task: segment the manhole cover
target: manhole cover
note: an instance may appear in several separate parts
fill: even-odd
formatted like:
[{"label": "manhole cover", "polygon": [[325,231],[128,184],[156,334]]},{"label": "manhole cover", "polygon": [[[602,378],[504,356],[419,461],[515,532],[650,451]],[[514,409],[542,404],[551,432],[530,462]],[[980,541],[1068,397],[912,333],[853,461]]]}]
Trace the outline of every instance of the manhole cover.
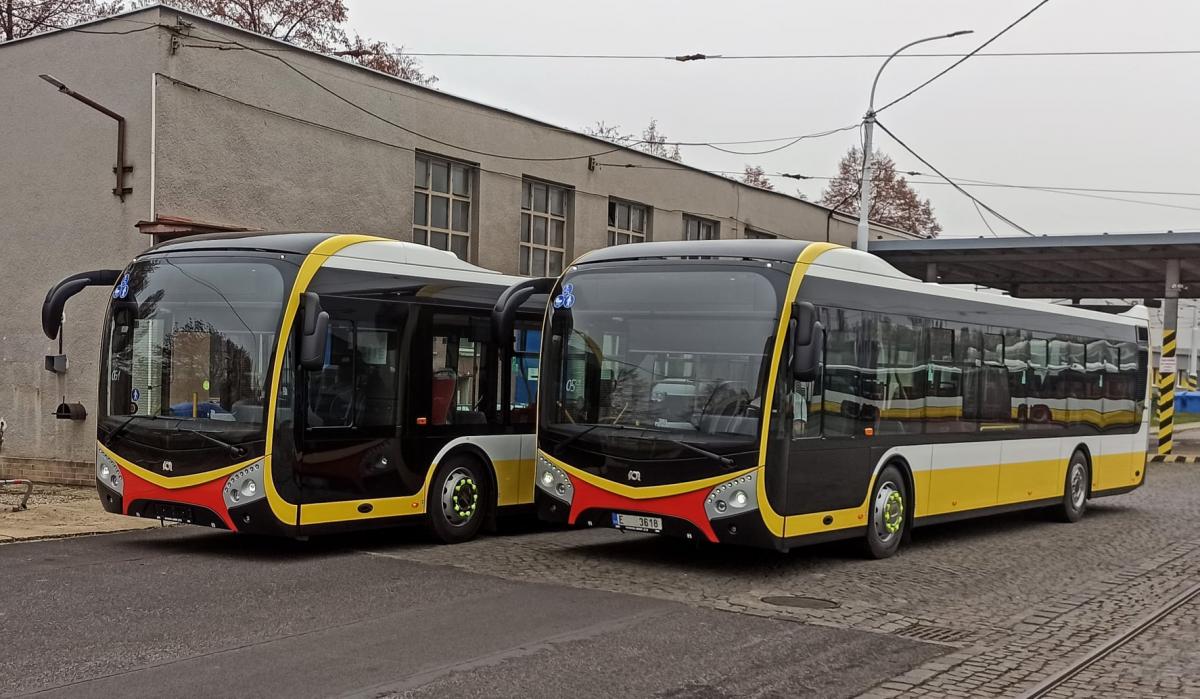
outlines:
[{"label": "manhole cover", "polygon": [[834,601],[819,598],[791,595],[785,596],[774,596],[762,598],[763,602],[773,605],[809,609],[831,609],[840,606]]}]

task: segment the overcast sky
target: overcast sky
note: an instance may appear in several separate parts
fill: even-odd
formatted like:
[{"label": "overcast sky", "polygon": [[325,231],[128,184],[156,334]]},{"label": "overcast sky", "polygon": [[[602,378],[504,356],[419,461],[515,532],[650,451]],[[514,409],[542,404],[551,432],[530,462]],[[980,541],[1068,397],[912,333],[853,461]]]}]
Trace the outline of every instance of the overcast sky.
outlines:
[{"label": "overcast sky", "polygon": [[[1200,152],[1192,125],[1200,114],[1200,55],[1129,57],[975,57],[880,116],[880,121],[939,169],[952,177],[1028,185],[1200,192]],[[863,0],[766,2],[613,0],[586,3],[538,0],[491,3],[448,0],[430,4],[369,0],[349,0],[351,26],[366,36],[401,44],[415,52],[517,52],[587,54],[677,54],[888,53],[913,39],[968,28],[976,34],[924,45],[928,51],[969,51],[1036,4],[1036,0],[999,2],[932,0]],[[879,59],[706,61],[700,62],[466,58],[422,58],[443,90],[577,130],[600,120],[637,133],[653,116],[672,141],[726,141],[796,135],[852,124],[862,117]],[[1200,49],[1200,1],[1052,0],[986,50],[1005,51]],[[1038,234],[1200,229],[1200,197],[1109,194],[1191,208],[1171,208],[1045,193],[983,188],[970,191],[1003,214]],[[708,170],[738,170],[751,163],[770,171],[832,176],[840,156],[859,138],[853,130],[765,155],[732,155],[701,147],[684,148],[685,162]],[[990,235],[970,201],[947,186],[917,185],[950,236]],[[881,80],[877,106],[908,90],[955,59],[913,58],[892,62]],[[875,143],[906,170],[929,171],[877,130]],[[776,189],[819,197],[824,183],[775,179]],[[1020,234],[988,216],[999,235]],[[734,147],[749,150],[776,145]]]}]

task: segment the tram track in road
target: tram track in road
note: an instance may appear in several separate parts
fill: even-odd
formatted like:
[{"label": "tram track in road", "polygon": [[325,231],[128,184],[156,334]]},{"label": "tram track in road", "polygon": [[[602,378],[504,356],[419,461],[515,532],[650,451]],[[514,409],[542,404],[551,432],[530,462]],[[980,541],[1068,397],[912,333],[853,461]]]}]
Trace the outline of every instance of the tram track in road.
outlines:
[{"label": "tram track in road", "polygon": [[1161,621],[1185,605],[1200,597],[1200,583],[1196,583],[1145,615],[1135,623],[1100,646],[1090,651],[1076,660],[1067,667],[1046,679],[1025,693],[1020,695],[1020,699],[1038,699],[1052,695],[1055,690],[1063,687],[1079,674],[1101,661],[1155,627]]}]

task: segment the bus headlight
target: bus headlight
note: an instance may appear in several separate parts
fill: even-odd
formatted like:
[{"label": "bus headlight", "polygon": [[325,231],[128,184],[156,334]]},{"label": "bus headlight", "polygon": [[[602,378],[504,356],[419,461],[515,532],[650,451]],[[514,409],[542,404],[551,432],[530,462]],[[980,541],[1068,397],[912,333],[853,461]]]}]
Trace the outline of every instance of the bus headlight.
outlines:
[{"label": "bus headlight", "polygon": [[97,475],[97,479],[110,489],[119,494],[123,494],[123,477],[119,466],[109,457],[102,451],[98,449],[96,461]]},{"label": "bus headlight", "polygon": [[537,461],[538,474],[536,481],[538,488],[558,500],[571,505],[573,498],[573,485],[567,474],[561,469],[555,466],[539,454]]},{"label": "bus headlight", "polygon": [[260,460],[232,474],[227,480],[223,489],[224,500],[227,508],[244,505],[263,498],[265,494],[263,479],[265,471],[263,460]]},{"label": "bus headlight", "polygon": [[710,492],[705,501],[706,513],[710,520],[731,516],[757,509],[757,484],[758,472],[757,470],[717,486]]}]

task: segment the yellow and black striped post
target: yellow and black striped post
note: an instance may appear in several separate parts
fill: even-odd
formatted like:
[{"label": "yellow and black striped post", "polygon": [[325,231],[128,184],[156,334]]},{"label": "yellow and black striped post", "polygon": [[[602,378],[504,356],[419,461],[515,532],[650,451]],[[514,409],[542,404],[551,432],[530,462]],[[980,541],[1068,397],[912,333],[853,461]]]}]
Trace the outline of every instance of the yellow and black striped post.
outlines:
[{"label": "yellow and black striped post", "polygon": [[[1158,374],[1158,396],[1157,400],[1158,428],[1158,455],[1166,455],[1171,453],[1173,445],[1173,427],[1176,372],[1175,374],[1176,330],[1172,328],[1164,328],[1162,348],[1160,356],[1160,370]],[[1162,369],[1171,369],[1169,372]]]}]

